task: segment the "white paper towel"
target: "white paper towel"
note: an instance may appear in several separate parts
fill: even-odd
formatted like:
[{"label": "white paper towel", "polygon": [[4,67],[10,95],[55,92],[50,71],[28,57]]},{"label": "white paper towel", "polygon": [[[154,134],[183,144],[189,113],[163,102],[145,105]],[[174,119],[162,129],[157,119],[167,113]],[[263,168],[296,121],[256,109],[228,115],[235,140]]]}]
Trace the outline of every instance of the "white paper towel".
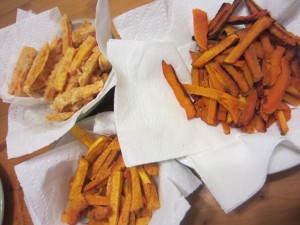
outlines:
[{"label": "white paper towel", "polygon": [[[300,163],[300,147],[298,135],[300,131],[300,109],[292,109],[292,119],[289,123],[290,131],[286,136],[281,136],[277,125],[273,125],[266,134],[245,135],[232,128],[232,135],[224,137],[222,129],[218,127],[211,127],[199,120],[187,121],[183,110],[172,95],[169,85],[165,82],[161,71],[158,70],[162,59],[173,65],[181,81],[186,77],[185,70],[180,67],[178,58],[180,57],[167,41],[171,42],[178,48],[182,47],[174,39],[184,40],[189,44],[189,39],[180,39],[186,35],[179,33],[175,34],[169,31],[177,24],[172,24],[171,15],[183,19],[191,18],[192,13],[190,9],[190,16],[182,16],[182,12],[191,7],[195,6],[207,12],[211,20],[223,2],[219,0],[209,1],[182,1],[156,0],[155,2],[133,10],[122,15],[114,20],[117,29],[124,41],[110,41],[108,45],[108,54],[116,68],[117,80],[115,99],[116,125],[121,138],[120,142],[125,152],[127,162],[132,165],[154,160],[162,160],[183,155],[188,155],[196,151],[201,153],[191,155],[181,160],[194,168],[199,174],[226,213],[230,211],[248,199],[262,187],[268,173],[277,172],[296,165]],[[257,3],[271,12],[272,16],[285,26],[289,30],[299,35],[300,26],[299,1],[268,1],[256,0]],[[248,11],[243,2],[235,14],[241,15],[247,15]],[[185,22],[186,26],[179,26],[183,32],[192,32],[188,29],[192,23],[191,19]],[[185,62],[190,62],[182,52],[178,51]],[[146,143],[151,147],[145,147],[139,143],[139,139]],[[179,8],[182,10],[176,11],[171,11]]]},{"label": "white paper towel", "polygon": [[[68,195],[69,181],[75,172],[79,158],[87,149],[77,141],[69,134],[64,136],[58,146],[52,150],[37,157],[15,166],[16,173],[24,192],[25,201],[34,224],[37,225],[46,225],[61,224],[61,215],[65,208],[68,202],[67,195]],[[171,161],[160,163],[160,175],[158,179],[158,184],[161,206],[161,208],[155,211],[150,224],[155,225],[163,224],[170,225],[178,225],[190,207],[185,197],[195,190],[201,183],[193,174],[191,171],[181,164],[173,160]],[[95,127],[94,130],[98,130],[105,126],[111,127],[110,131],[113,133],[113,125],[114,121],[112,112],[98,114],[96,117],[82,121],[79,125],[89,130],[93,130],[93,125],[102,124],[100,128]],[[175,179],[169,178],[169,171],[177,175]]]},{"label": "white paper towel", "polygon": [[[12,96],[7,93],[7,88],[11,78],[11,74],[20,51],[24,45],[28,45],[38,49],[46,42],[50,42],[54,36],[60,34],[60,19],[61,15],[58,9],[55,8],[36,15],[22,10],[18,10],[17,21],[15,24],[0,30],[0,40],[4,40],[4,44],[0,46],[0,66],[5,69],[2,71],[4,76],[1,80],[1,97],[4,101],[13,102],[9,108],[8,123],[7,146],[8,158],[18,157],[27,154],[31,153],[56,141],[63,135],[73,126],[77,119],[83,117],[99,104],[108,91],[114,86],[116,82],[114,73],[111,73],[102,91],[98,94],[96,98],[85,106],[66,121],[62,122],[55,122],[47,120],[45,117],[51,111],[49,103],[42,99],[27,97],[18,97]],[[101,5],[107,1],[99,1],[97,13],[97,18],[109,15],[109,10]],[[111,33],[107,28],[99,32],[97,28],[97,38],[104,39],[110,37]],[[110,27],[110,21],[106,19],[107,27]],[[106,26],[102,22],[101,26]],[[103,42],[100,47],[104,47]]]}]

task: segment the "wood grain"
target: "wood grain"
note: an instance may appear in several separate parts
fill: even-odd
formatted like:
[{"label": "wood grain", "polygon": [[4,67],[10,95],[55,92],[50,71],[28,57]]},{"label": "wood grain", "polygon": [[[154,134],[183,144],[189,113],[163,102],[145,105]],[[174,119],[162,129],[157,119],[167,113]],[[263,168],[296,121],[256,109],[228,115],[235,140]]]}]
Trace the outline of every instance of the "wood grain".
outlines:
[{"label": "wood grain", "polygon": [[[201,187],[188,198],[192,208],[187,213],[181,225],[263,225],[267,224],[278,225],[293,225],[300,224],[300,165],[290,170],[269,176],[265,185],[258,193],[240,207],[229,214],[225,214],[205,186]],[[33,225],[25,203],[22,188],[18,181],[14,170],[14,166],[23,161],[49,150],[47,147],[35,153],[14,159],[7,160],[7,156],[5,139],[7,131],[8,113],[8,109],[9,105],[0,101],[0,176],[3,182],[5,197],[5,208],[4,225]],[[0,29],[15,22],[16,10],[20,8],[38,13],[56,6],[60,9],[62,13],[67,13],[71,19],[80,18],[95,18],[95,12],[96,0],[87,0],[83,1],[75,0],[66,0],[62,1],[56,0],[49,1],[43,0],[18,0],[10,1],[0,0]],[[149,2],[151,0],[110,0],[111,14],[114,17],[123,13],[131,9]],[[113,94],[104,101],[104,107],[112,108]]]}]

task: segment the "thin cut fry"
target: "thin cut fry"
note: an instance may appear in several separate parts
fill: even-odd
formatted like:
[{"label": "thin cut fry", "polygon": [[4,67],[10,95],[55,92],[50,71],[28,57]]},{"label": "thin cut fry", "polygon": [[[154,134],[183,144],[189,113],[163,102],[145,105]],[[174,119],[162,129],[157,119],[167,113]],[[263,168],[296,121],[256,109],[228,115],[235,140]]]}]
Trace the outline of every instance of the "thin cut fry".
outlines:
[{"label": "thin cut fry", "polygon": [[138,173],[136,167],[130,167],[130,171],[132,182],[132,197],[131,212],[138,212],[136,211],[143,207],[143,202],[141,186]]},{"label": "thin cut fry", "polygon": [[259,61],[257,57],[256,52],[253,44],[248,47],[249,48],[245,50],[244,55],[246,61],[253,76],[254,83],[255,82],[257,82],[263,78],[263,75]]},{"label": "thin cut fry", "polygon": [[162,61],[162,67],[164,75],[168,83],[169,83],[173,90],[175,95],[181,106],[185,109],[188,120],[189,119],[195,118],[196,112],[195,108],[189,96],[184,89],[181,84],[177,77],[173,67],[165,62],[166,61]]},{"label": "thin cut fry", "polygon": [[114,171],[112,174],[111,199],[110,201],[111,213],[109,217],[109,225],[117,225],[119,217],[120,199],[121,191],[122,189],[123,175],[121,171]]},{"label": "thin cut fry", "polygon": [[85,197],[89,205],[99,205],[106,206],[110,204],[110,198],[106,196],[92,195],[85,195]]},{"label": "thin cut fry", "polygon": [[112,140],[111,138],[104,135],[101,135],[96,141],[91,144],[88,150],[85,155],[86,160],[90,163],[94,163],[94,162],[99,155],[103,152],[106,147],[110,144]]}]

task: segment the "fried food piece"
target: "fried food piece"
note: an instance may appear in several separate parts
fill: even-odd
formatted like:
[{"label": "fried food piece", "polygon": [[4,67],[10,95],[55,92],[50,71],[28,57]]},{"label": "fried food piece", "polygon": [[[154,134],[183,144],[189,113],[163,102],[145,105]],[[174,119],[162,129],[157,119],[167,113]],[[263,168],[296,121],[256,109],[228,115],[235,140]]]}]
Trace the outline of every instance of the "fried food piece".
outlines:
[{"label": "fried food piece", "polygon": [[69,68],[68,69],[68,73],[69,71],[70,75],[74,75],[78,69],[82,66],[83,62],[88,58],[92,51],[95,46],[97,45],[95,37],[89,36],[80,46]]},{"label": "fried food piece", "polygon": [[49,54],[49,47],[48,43],[46,43],[37,54],[30,69],[24,84],[23,90],[26,94],[30,96],[33,95],[32,86],[36,80],[43,70],[46,64]]},{"label": "fried food piece", "polygon": [[81,104],[85,104],[89,102],[93,97],[101,91],[103,87],[103,83],[104,82],[100,81],[93,84],[80,87],[69,90],[58,95],[54,100],[52,104],[52,108],[56,111],[58,112],[62,112],[70,108],[74,110],[76,109],[76,106],[80,106]]},{"label": "fried food piece", "polygon": [[47,114],[46,118],[51,121],[61,122],[66,120],[68,119],[74,115],[74,112],[62,112],[58,113],[51,113]]},{"label": "fried food piece", "polygon": [[53,86],[58,92],[62,92],[63,91],[67,81],[68,75],[68,69],[73,59],[76,52],[74,48],[68,48],[65,53],[60,62],[59,65],[56,75],[53,82]]},{"label": "fried food piece", "polygon": [[98,61],[101,54],[99,50],[98,52],[94,52],[88,59],[85,64],[81,67],[82,72],[79,76],[78,78],[78,82],[80,86],[83,86],[88,84],[90,79],[93,74],[93,73],[98,65]]},{"label": "fried food piece", "polygon": [[31,47],[25,46],[22,50],[19,57],[13,72],[12,79],[8,87],[8,93],[12,95],[21,96],[25,96],[25,94],[23,90],[23,86],[35,57],[37,53],[35,49]]},{"label": "fried food piece", "polygon": [[208,22],[207,13],[199,9],[193,9],[193,17],[194,31],[195,39],[199,47],[203,50],[207,50],[207,44]]},{"label": "fried food piece", "polygon": [[72,48],[72,24],[67,15],[65,14],[64,14],[60,21],[62,33],[62,52],[65,54],[68,48]]},{"label": "fried food piece", "polygon": [[112,65],[111,64],[102,53],[99,58],[99,66],[101,71],[104,72],[110,72],[112,68]]},{"label": "fried food piece", "polygon": [[249,46],[258,36],[260,34],[265,30],[269,28],[273,23],[275,21],[271,17],[265,16],[256,21],[247,32],[245,36],[234,48],[224,61],[226,63],[232,64],[236,62],[242,55],[244,52]]},{"label": "fried food piece", "polygon": [[109,217],[109,224],[112,225],[117,225],[119,217],[119,212],[121,200],[121,195],[123,180],[123,173],[120,171],[115,171],[112,173],[112,177],[111,192],[110,201],[111,213]]},{"label": "fried food piece", "polygon": [[72,41],[74,46],[78,46],[89,36],[95,37],[96,32],[95,31],[95,27],[91,25],[91,23],[87,21],[83,21],[83,22],[79,29],[73,31],[72,34]]},{"label": "fried food piece", "polygon": [[239,39],[238,35],[234,34],[232,34],[226,37],[226,38],[215,44],[202,54],[201,55],[196,61],[192,63],[192,66],[201,68],[202,67],[207,63],[213,59],[215,57],[228,48],[236,43]]},{"label": "fried food piece", "polygon": [[89,148],[95,141],[94,139],[88,132],[77,125],[75,125],[71,128],[70,132],[71,130],[72,135],[76,137],[77,141],[78,140],[87,147]]},{"label": "fried food piece", "polygon": [[168,83],[169,83],[173,90],[175,95],[181,106],[185,109],[186,113],[188,119],[191,119],[195,117],[196,115],[196,110],[189,96],[185,90],[182,86],[182,85],[179,81],[175,72],[172,66],[168,64],[164,61],[162,61],[162,67],[164,75]]},{"label": "fried food piece", "polygon": [[43,90],[46,86],[49,78],[51,74],[51,72],[60,59],[62,55],[62,41],[60,37],[56,36],[51,42],[49,46],[49,55],[45,66],[43,70],[36,80],[32,86],[32,88],[34,92],[39,91],[43,91]]}]

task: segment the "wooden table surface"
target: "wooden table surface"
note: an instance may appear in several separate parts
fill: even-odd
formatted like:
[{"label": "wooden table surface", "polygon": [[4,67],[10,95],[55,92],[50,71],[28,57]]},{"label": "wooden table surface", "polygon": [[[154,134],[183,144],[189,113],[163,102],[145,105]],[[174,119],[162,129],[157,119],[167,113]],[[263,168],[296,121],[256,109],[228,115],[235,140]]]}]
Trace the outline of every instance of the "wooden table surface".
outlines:
[{"label": "wooden table surface", "polygon": [[[191,205],[191,209],[187,213],[181,225],[215,225],[219,224],[226,225],[264,225],[268,224],[275,225],[296,225],[300,224],[300,165],[290,170],[269,176],[265,185],[257,194],[239,208],[226,215],[221,209],[206,187],[203,186],[193,193],[188,199]],[[5,213],[3,225],[31,225],[32,222],[25,203],[22,189],[17,179],[14,169],[15,165],[44,152],[48,150],[47,147],[33,154],[14,159],[7,160],[6,144],[5,140],[7,131],[8,121],[8,113],[9,105],[0,101],[0,176],[4,187],[5,203]],[[0,0],[0,29],[15,22],[16,11],[17,7],[26,10],[31,10],[38,13],[56,6],[60,9],[62,13],[67,13],[71,19],[82,18],[95,18],[95,12],[96,0],[28,0],[16,0],[12,1]],[[144,4],[151,0],[110,0],[112,18],[130,9]],[[112,108],[113,92],[104,102],[102,107],[109,109]]]}]

